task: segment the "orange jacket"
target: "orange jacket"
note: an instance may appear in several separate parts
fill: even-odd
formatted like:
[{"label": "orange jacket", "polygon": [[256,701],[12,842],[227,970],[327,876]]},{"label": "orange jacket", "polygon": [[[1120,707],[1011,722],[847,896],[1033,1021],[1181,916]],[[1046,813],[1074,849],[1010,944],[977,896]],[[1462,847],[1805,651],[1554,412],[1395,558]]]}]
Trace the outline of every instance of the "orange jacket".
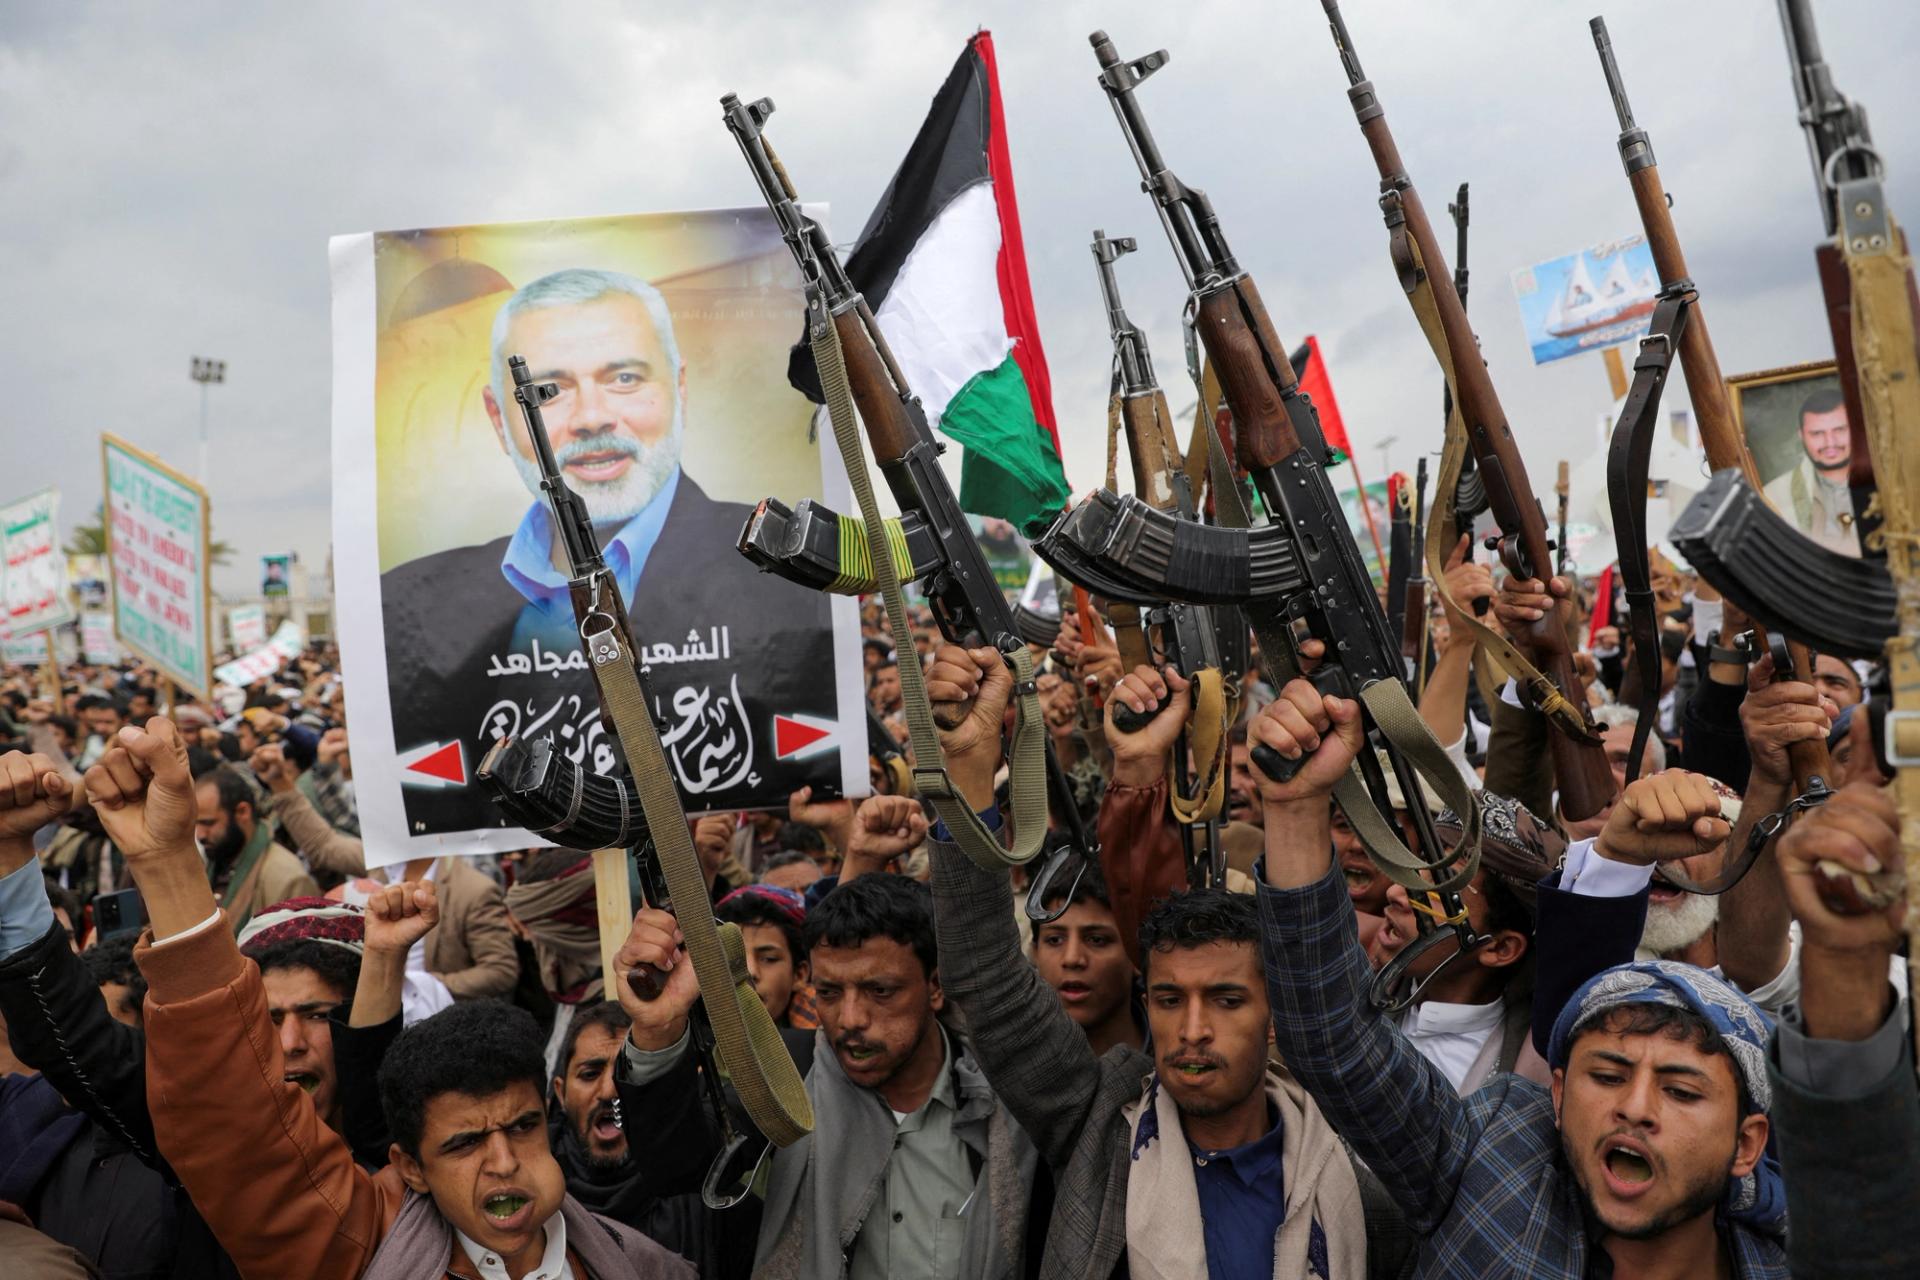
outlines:
[{"label": "orange jacket", "polygon": [[[136,949],[136,960],[150,985],[145,1007],[148,1099],[158,1145],[243,1277],[276,1278],[297,1274],[315,1280],[357,1280],[397,1218],[407,1188],[393,1166],[371,1176],[354,1163],[345,1140],[325,1125],[302,1088],[284,1081],[280,1045],[271,1023],[258,966],[241,956],[225,918],[192,937],[155,948],[148,934]],[[447,1274],[478,1279],[478,1272],[456,1245]],[[568,1249],[576,1275],[587,1275],[572,1248]]]}]

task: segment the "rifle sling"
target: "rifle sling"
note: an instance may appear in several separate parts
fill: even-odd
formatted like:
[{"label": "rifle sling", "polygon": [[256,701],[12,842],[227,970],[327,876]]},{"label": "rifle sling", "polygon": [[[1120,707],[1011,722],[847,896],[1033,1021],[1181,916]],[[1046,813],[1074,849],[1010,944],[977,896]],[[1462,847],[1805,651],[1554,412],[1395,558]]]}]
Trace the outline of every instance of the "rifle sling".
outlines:
[{"label": "rifle sling", "polygon": [[[1450,503],[1439,503],[1429,519],[1425,552],[1429,582],[1453,615],[1463,619],[1482,651],[1517,683],[1526,699],[1561,731],[1580,742],[1598,743],[1582,708],[1577,707],[1498,630],[1488,627],[1451,597],[1445,582],[1445,561],[1461,535]],[[1418,244],[1402,224],[1392,231],[1394,261],[1411,264],[1400,275],[1418,321],[1442,369],[1448,390],[1450,411],[1446,427],[1446,439],[1435,490],[1438,495],[1455,493],[1469,443],[1456,386],[1455,359],[1444,333],[1429,274],[1420,257]]]},{"label": "rifle sling", "polygon": [[1607,485],[1621,579],[1629,611],[1628,630],[1640,682],[1638,711],[1626,773],[1629,785],[1639,776],[1643,755],[1657,718],[1661,690],[1658,615],[1652,586],[1646,530],[1646,504],[1652,439],[1663,390],[1687,326],[1691,304],[1697,296],[1690,281],[1676,280],[1662,292],[1634,365],[1634,376],[1610,441],[1607,468]]},{"label": "rifle sling", "polygon": [[[1029,863],[1042,850],[1048,827],[1046,740],[1029,650],[1020,643],[1006,657],[1014,672],[1015,725],[1007,753],[1011,784],[1013,847],[1004,847],[954,787],[946,769],[921,666],[917,661],[903,660],[899,667],[903,706],[914,757],[913,777],[917,793],[930,800],[957,846],[976,864],[988,870]],[[809,335],[834,436],[858,505],[896,651],[910,658],[915,652],[896,560],[887,551],[885,530],[862,449],[841,345],[823,294],[810,284],[807,295]]]},{"label": "rifle sling", "polygon": [[[603,574],[592,584],[594,611],[581,620],[582,639],[600,692],[626,761],[699,985],[720,1058],[746,1112],[765,1137],[776,1145],[787,1146],[812,1131],[811,1100],[770,1016],[754,991],[737,925],[718,925],[673,774],[665,756],[650,703],[637,670],[638,659],[611,576]],[[605,619],[604,628],[588,630],[594,619]]]},{"label": "rifle sling", "polygon": [[[1466,886],[1477,870],[1480,858],[1482,809],[1476,797],[1409,698],[1404,682],[1384,678],[1360,691],[1359,700],[1387,742],[1405,756],[1416,771],[1462,819],[1463,837],[1451,855],[1439,851],[1431,861],[1409,849],[1375,802],[1356,761],[1349,768],[1332,793],[1377,868],[1411,893],[1456,891]],[[1301,674],[1293,631],[1271,602],[1250,602],[1241,610],[1255,637],[1276,692]],[[1216,517],[1223,526],[1245,528],[1251,526],[1251,515],[1216,430],[1204,431],[1214,485]],[[1218,388],[1209,364],[1203,381],[1208,388]],[[1445,868],[1456,861],[1457,869],[1441,878]]]}]

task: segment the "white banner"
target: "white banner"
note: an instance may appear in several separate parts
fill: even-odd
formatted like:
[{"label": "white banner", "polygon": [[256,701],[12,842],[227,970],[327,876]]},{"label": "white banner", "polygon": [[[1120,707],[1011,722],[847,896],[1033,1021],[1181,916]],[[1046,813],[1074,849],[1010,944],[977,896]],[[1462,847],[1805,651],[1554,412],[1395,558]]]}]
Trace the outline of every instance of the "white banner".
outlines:
[{"label": "white banner", "polygon": [[24,637],[11,637],[0,639],[0,662],[12,667],[38,667],[47,660],[49,637],[43,632]]},{"label": "white banner", "polygon": [[305,629],[297,622],[289,620],[281,624],[269,642],[233,662],[216,667],[213,673],[216,682],[243,688],[254,682],[275,674],[304,650],[307,640]]},{"label": "white banner", "polygon": [[57,545],[58,490],[50,488],[0,507],[0,545],[5,551],[0,563],[0,631],[18,638],[73,620],[68,596],[66,562]]},{"label": "white banner", "polygon": [[105,513],[113,587],[115,634],[119,641],[181,686],[202,697],[210,697],[211,619],[206,576],[209,506],[204,490],[195,482],[117,436],[103,435]]},{"label": "white banner", "polygon": [[246,653],[267,643],[266,613],[262,605],[242,605],[228,609],[228,620],[231,647],[237,653]]},{"label": "white banner", "polygon": [[101,612],[89,612],[82,613],[80,621],[80,640],[83,660],[90,665],[114,665],[120,660],[120,649],[114,638],[111,615]]}]

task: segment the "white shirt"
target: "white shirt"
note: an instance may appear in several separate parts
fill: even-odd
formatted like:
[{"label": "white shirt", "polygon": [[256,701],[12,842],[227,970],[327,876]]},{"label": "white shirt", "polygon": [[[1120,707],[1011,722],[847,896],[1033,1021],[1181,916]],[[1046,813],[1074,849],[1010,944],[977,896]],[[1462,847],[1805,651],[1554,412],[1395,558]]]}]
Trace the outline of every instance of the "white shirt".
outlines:
[{"label": "white shirt", "polygon": [[[563,1215],[556,1211],[548,1220],[545,1228],[546,1244],[540,1264],[525,1274],[522,1280],[577,1280],[566,1258],[566,1232]],[[502,1258],[455,1229],[455,1234],[460,1246],[485,1280],[510,1280],[509,1273]]]},{"label": "white shirt", "polygon": [[[1654,867],[1610,860],[1592,852],[1595,841],[1591,838],[1569,844],[1561,875],[1561,890],[1588,896],[1624,897],[1637,893],[1650,882]],[[1801,986],[1800,964],[1801,930],[1797,920],[1789,923],[1789,954],[1781,973],[1745,994],[1760,1008],[1775,1018],[1789,1017],[1797,1020]],[[1889,980],[1902,997],[1908,990],[1907,964],[1897,955],[1889,960]],[[1724,979],[1722,969],[1716,964],[1709,972]]]},{"label": "white shirt", "polygon": [[1417,1050],[1444,1074],[1457,1093],[1489,1039],[1498,1032],[1504,1019],[1505,1003],[1497,999],[1484,1004],[1461,1004],[1427,1000],[1411,1006],[1401,1017],[1399,1028]]}]

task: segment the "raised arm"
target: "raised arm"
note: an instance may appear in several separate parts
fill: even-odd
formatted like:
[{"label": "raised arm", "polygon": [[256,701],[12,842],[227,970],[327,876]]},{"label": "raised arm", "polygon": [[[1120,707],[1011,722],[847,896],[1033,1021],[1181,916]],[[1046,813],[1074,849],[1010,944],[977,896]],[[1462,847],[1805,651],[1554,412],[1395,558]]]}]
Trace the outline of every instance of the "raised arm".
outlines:
[{"label": "raised arm", "polygon": [[1263,953],[1278,1052],[1346,1142],[1380,1179],[1420,1236],[1432,1232],[1448,1213],[1482,1123],[1449,1083],[1365,998],[1372,972],[1358,941],[1354,911],[1331,854],[1329,795],[1363,743],[1358,704],[1323,695],[1306,680],[1296,679],[1249,726],[1249,740],[1306,763],[1289,783],[1278,784],[1255,769],[1265,813],[1265,878],[1258,891],[1262,910]]},{"label": "raised arm", "polygon": [[363,841],[336,830],[298,789],[294,766],[285,757],[281,746],[270,744],[257,749],[249,759],[249,766],[273,796],[273,812],[311,869],[346,876],[366,875]]},{"label": "raised arm", "polygon": [[125,855],[149,912],[152,936],[135,953],[150,986],[146,1012],[148,1100],[160,1149],[242,1275],[281,1274],[289,1257],[301,1258],[303,1273],[326,1280],[356,1280],[370,1259],[396,1206],[354,1163],[344,1140],[321,1121],[307,1092],[284,1079],[281,1054],[258,969],[242,958],[213,895],[192,837],[196,804],[184,745],[171,721],[155,716],[144,729],[128,727],[86,775],[86,787],[108,834]]},{"label": "raised arm", "polygon": [[[978,866],[954,845],[935,838],[931,855],[941,985],[965,1019],[974,1051],[993,1088],[1053,1167],[1064,1165],[1089,1122],[1101,1069],[1085,1036],[1032,965],[1022,956],[1008,874]],[[940,647],[927,673],[927,689],[941,723],[959,722],[941,734],[949,773],[968,804],[985,816],[994,810],[993,779],[1001,758],[1001,723],[1012,684],[1012,674],[994,648],[970,650],[948,645]]]},{"label": "raised arm", "polygon": [[1476,644],[1470,627],[1452,606],[1451,601],[1491,598],[1494,593],[1491,569],[1470,560],[1471,538],[1464,534],[1445,566],[1446,591],[1440,597],[1449,620],[1448,635],[1422,693],[1418,710],[1440,744],[1447,746],[1459,742],[1466,733],[1466,703]]},{"label": "raised arm", "polygon": [[68,1102],[126,1143],[146,1164],[159,1165],[146,1098],[144,1051],[141,1032],[114,1019],[54,915],[31,839],[33,832],[67,812],[80,794],[54,757],[11,752],[0,758],[0,1009],[15,1056],[42,1072]]},{"label": "raised arm", "polygon": [[[1142,664],[1119,682],[1107,704],[1105,736],[1113,754],[1113,775],[1101,802],[1097,823],[1102,865],[1122,943],[1136,969],[1142,966],[1138,946],[1139,927],[1153,901],[1186,886],[1186,873],[1180,837],[1171,821],[1168,803],[1168,763],[1191,713],[1191,683],[1172,667],[1160,670]],[[1123,732],[1113,715],[1120,705],[1154,716],[1133,733]]]}]

